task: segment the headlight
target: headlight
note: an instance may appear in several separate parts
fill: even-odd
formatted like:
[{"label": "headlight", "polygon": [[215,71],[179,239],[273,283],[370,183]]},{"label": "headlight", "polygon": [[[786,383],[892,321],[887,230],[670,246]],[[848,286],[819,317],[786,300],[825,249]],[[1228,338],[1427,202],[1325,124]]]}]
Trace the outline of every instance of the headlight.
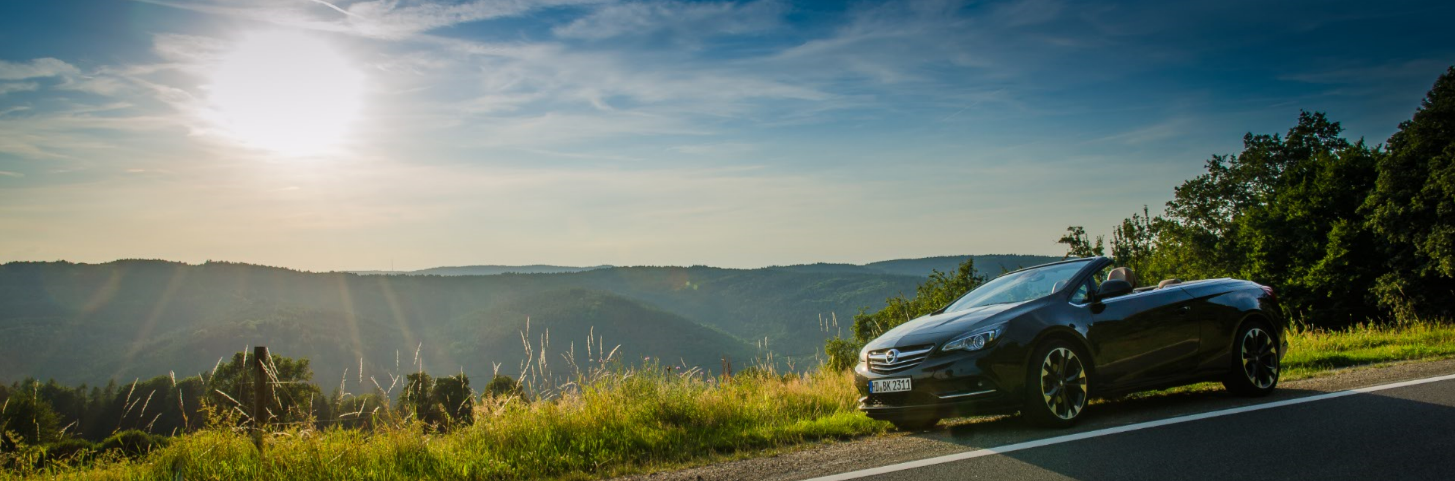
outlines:
[{"label": "headlight", "polygon": [[868,350],[867,346],[860,350],[859,357],[859,363],[866,363],[868,359]]},{"label": "headlight", "polygon": [[940,349],[943,351],[960,350],[967,351],[975,351],[983,348],[998,338],[1002,330],[1002,326],[998,326],[993,328],[976,331],[948,342]]}]

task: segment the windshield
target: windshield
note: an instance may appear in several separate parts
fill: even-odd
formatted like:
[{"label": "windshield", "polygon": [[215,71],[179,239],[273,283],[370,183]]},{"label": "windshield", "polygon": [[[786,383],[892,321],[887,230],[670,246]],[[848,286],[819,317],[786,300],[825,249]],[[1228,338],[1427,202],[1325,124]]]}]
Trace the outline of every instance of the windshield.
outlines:
[{"label": "windshield", "polygon": [[988,305],[1023,302],[1045,296],[1064,288],[1073,276],[1085,266],[1085,262],[1070,262],[1010,273],[995,279],[971,291],[948,307],[945,312],[954,312]]}]

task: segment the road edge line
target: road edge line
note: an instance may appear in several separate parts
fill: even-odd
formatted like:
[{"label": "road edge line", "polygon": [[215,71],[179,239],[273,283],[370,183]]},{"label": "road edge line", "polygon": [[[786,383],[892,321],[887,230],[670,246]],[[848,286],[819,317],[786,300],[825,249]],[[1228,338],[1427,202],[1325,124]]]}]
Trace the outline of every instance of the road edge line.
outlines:
[{"label": "road edge line", "polygon": [[912,461],[809,479],[805,481],[842,481],[964,460],[1105,436],[1237,414],[1344,397],[1352,395],[1369,393],[1455,379],[1455,374],[1391,383],[1266,403],[1182,416],[1047,438]]}]

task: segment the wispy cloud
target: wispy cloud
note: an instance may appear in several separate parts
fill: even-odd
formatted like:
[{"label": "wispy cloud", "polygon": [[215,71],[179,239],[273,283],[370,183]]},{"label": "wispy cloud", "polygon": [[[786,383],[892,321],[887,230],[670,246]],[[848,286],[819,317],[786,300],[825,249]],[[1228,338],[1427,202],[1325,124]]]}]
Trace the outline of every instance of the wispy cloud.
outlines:
[{"label": "wispy cloud", "polygon": [[1135,128],[1127,131],[1104,137],[1098,140],[1122,143],[1128,145],[1139,145],[1172,139],[1178,136],[1186,135],[1188,131],[1192,129],[1194,123],[1192,119],[1185,117],[1176,117],[1161,120],[1152,124]]},{"label": "wispy cloud", "polygon": [[647,2],[635,1],[609,4],[567,24],[557,27],[553,31],[558,37],[596,40],[624,36],[648,36],[664,31],[696,37],[718,35],[737,35],[763,32],[783,26],[783,17],[789,10],[789,6],[776,0],[759,0],[744,3],[728,2],[685,2],[677,1]]},{"label": "wispy cloud", "polygon": [[428,2],[402,6],[396,1],[377,0],[354,3],[347,8],[349,15],[347,21],[353,32],[368,36],[386,38],[401,38],[443,27],[489,19],[518,16],[539,9],[572,4],[595,3],[599,0],[511,0],[507,1],[485,0],[471,1],[453,4]]},{"label": "wispy cloud", "polygon": [[36,91],[40,86],[34,82],[12,82],[10,83],[0,83],[0,95],[4,95],[10,93],[15,92]]},{"label": "wispy cloud", "polygon": [[0,80],[22,80],[34,78],[43,78],[79,74],[79,69],[63,61],[53,58],[39,58],[26,62],[11,62],[0,60]]},{"label": "wispy cloud", "polygon": [[276,25],[387,39],[402,39],[440,28],[484,20],[519,16],[542,9],[570,5],[598,3],[604,0],[481,0],[458,2],[375,0],[356,2],[341,8],[340,2],[285,0],[133,0],[163,6],[266,22]]}]

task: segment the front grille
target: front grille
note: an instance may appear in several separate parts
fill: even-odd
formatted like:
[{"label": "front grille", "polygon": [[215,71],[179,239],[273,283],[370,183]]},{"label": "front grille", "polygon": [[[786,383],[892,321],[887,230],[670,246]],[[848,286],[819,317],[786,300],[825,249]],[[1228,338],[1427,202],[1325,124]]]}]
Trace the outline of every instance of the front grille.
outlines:
[{"label": "front grille", "polygon": [[870,351],[868,355],[868,366],[871,371],[883,374],[888,374],[903,371],[920,364],[935,349],[933,344],[926,345],[910,346],[902,348],[881,349]]}]

